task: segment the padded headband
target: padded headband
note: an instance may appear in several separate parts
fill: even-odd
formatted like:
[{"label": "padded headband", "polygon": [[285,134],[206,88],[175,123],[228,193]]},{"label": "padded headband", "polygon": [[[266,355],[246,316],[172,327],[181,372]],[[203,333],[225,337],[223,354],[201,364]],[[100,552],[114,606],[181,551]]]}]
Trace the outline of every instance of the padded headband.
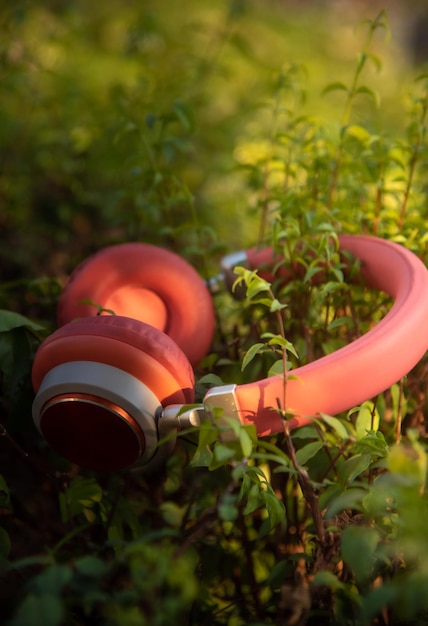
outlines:
[{"label": "padded headband", "polygon": [[[278,400],[284,409],[293,416],[290,421],[291,428],[306,424],[322,413],[334,415],[354,407],[384,391],[410,371],[423,356],[428,347],[428,272],[423,263],[410,251],[396,243],[369,236],[341,235],[339,239],[340,249],[349,252],[361,262],[361,274],[366,286],[389,294],[394,300],[393,306],[384,318],[373,328],[360,338],[333,353],[289,372],[286,384],[286,394],[284,407],[284,382],[282,377],[276,376],[248,384],[227,386],[209,390],[204,399],[205,406],[213,407],[219,404],[225,408],[225,414],[239,418],[242,423],[255,424],[259,437],[284,430],[278,410]],[[247,254],[249,269],[256,269],[259,264],[273,262],[275,257],[271,248],[259,251],[252,249]]]}]

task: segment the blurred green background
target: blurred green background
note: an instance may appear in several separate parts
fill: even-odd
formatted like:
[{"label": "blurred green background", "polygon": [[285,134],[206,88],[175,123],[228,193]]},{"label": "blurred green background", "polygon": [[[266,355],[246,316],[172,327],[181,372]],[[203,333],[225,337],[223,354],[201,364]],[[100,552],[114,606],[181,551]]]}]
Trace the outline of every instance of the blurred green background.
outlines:
[{"label": "blurred green background", "polygon": [[[0,0],[0,309],[10,309],[43,321],[40,327],[29,322],[2,334],[0,379],[4,445],[3,520],[7,532],[0,529],[0,554],[11,552],[13,558],[42,553],[70,564],[63,569],[46,568],[62,607],[99,611],[91,587],[79,588],[76,557],[94,558],[111,528],[134,536],[176,528],[180,559],[167,543],[159,558],[157,545],[137,544],[134,579],[124,579],[124,592],[134,585],[137,599],[168,619],[175,610],[176,583],[192,586],[194,563],[192,541],[202,554],[201,610],[208,623],[226,623],[231,597],[231,623],[248,623],[252,602],[267,602],[267,620],[277,612],[269,594],[257,596],[248,573],[276,588],[274,565],[295,564],[295,551],[287,564],[285,547],[298,537],[297,526],[311,524],[307,506],[296,498],[295,483],[274,474],[291,523],[285,537],[268,536],[259,516],[240,512],[242,527],[233,520],[238,501],[230,491],[228,471],[203,472],[204,461],[187,471],[185,445],[170,460],[167,479],[147,485],[131,480],[124,486],[114,477],[99,482],[69,473],[36,436],[30,421],[30,368],[38,337],[55,325],[56,298],[69,273],[82,259],[103,246],[130,240],[150,241],[181,253],[205,276],[216,273],[221,254],[260,242],[270,227],[279,240],[317,234],[320,241],[335,230],[362,231],[400,241],[428,262],[428,148],[426,143],[427,77],[424,97],[410,96],[427,60],[425,0],[407,2],[389,0],[386,7],[376,0],[55,0]],[[220,374],[225,382],[244,382],[264,376],[272,363],[270,354],[242,372],[241,357],[271,321],[264,310],[249,311],[221,294],[215,305],[220,318],[212,351],[203,363],[205,382],[198,381],[197,395]],[[328,290],[307,296],[297,280],[290,293],[286,332],[303,356],[331,351],[353,331],[332,317]],[[425,568],[414,570],[412,555],[426,549],[426,528],[414,530],[410,519],[425,519],[420,490],[405,505],[406,516],[391,524],[391,534],[401,525],[412,540],[407,573],[400,548],[399,568],[411,583],[392,582],[390,591],[401,589],[413,610],[415,588],[424,609]],[[411,376],[396,408],[426,438],[426,360]],[[359,55],[366,45],[368,23],[384,8],[388,9],[389,27],[376,29],[350,120],[345,120],[345,92],[342,88],[324,91],[327,84],[352,86]],[[117,580],[111,577],[103,589],[104,564],[95,559],[100,572],[89,580],[121,622]],[[362,324],[376,321],[384,309],[364,294],[357,302]],[[337,487],[336,463],[345,451],[354,463],[354,447],[332,440],[328,464]],[[343,569],[350,595],[340,579],[335,588],[344,607],[359,600],[347,569]],[[22,584],[20,571],[2,586],[2,596],[11,607]],[[55,581],[59,570],[77,577],[70,600]],[[385,407],[385,431],[393,431],[393,392],[376,405]],[[109,519],[79,528],[77,519],[98,510]],[[326,542],[323,561],[315,557],[316,567],[331,566],[338,553]],[[198,522],[206,517],[208,540],[200,541]],[[31,596],[20,625],[35,614]],[[90,487],[89,510],[78,491]],[[233,601],[245,619],[233,622]],[[172,591],[159,582],[164,575],[173,579]],[[408,459],[418,448],[413,444],[398,459]],[[351,529],[362,529],[359,518],[349,518]],[[249,544],[254,542],[254,564],[247,557]],[[48,592],[42,574],[40,603]],[[153,562],[170,570],[143,569]],[[126,623],[136,623],[133,604]],[[355,562],[362,565],[357,536]],[[391,550],[388,520],[384,536]],[[11,514],[8,483],[16,512]],[[374,517],[385,515],[377,502]],[[403,484],[397,469],[397,493]],[[127,554],[134,565],[133,543]],[[271,497],[272,511],[280,503]],[[313,469],[320,457],[311,458]]]},{"label": "blurred green background", "polygon": [[[371,2],[248,0],[144,0],[89,2],[82,0],[2,1],[0,5],[0,156],[0,274],[2,283],[44,275],[62,278],[86,255],[104,245],[129,240],[144,240],[167,246],[191,258],[196,234],[208,254],[253,244],[257,235],[248,209],[251,202],[243,170],[269,139],[272,121],[268,108],[285,68],[295,67],[293,93],[303,114],[321,119],[336,132],[344,102],[341,93],[322,96],[322,89],[329,81],[349,81],[364,38],[362,21],[373,18],[382,5]],[[368,130],[384,127],[399,130],[403,124],[406,88],[413,78],[413,65],[425,61],[423,42],[419,42],[415,26],[421,23],[423,6],[413,2],[412,11],[389,2],[391,36],[378,32],[373,49],[383,61],[381,75],[373,65],[365,79],[382,97],[382,112],[363,98],[356,111]]]}]

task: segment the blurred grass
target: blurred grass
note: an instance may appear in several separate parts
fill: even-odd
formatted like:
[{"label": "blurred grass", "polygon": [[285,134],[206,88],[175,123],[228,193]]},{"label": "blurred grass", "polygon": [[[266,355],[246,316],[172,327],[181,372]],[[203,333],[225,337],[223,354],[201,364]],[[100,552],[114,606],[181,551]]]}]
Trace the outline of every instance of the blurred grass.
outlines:
[{"label": "blurred grass", "polygon": [[[2,168],[0,179],[0,220],[1,236],[0,269],[5,279],[44,273],[62,275],[84,256],[100,246],[128,239],[143,239],[182,250],[191,245],[196,223],[212,227],[207,246],[217,241],[231,248],[255,242],[254,224],[247,216],[248,199],[242,173],[236,167],[236,154],[251,142],[269,141],[270,114],[262,105],[272,99],[275,82],[284,67],[295,65],[302,68],[302,113],[324,121],[336,134],[343,106],[343,94],[320,95],[324,86],[334,80],[349,84],[365,35],[360,20],[374,17],[375,7],[353,8],[352,3],[301,3],[213,0],[168,2],[164,0],[120,3],[115,0],[88,4],[81,0],[34,3],[20,0],[12,5],[3,1],[0,12],[3,34],[0,68],[0,145]],[[387,43],[384,31],[377,34],[374,51],[383,63],[379,74],[373,65],[366,78],[369,85],[379,91],[383,106],[380,112],[363,98],[357,107],[354,121],[372,129],[391,128],[398,132],[403,126],[404,92],[412,76],[411,57],[404,46],[399,14],[390,21],[398,27]]]}]

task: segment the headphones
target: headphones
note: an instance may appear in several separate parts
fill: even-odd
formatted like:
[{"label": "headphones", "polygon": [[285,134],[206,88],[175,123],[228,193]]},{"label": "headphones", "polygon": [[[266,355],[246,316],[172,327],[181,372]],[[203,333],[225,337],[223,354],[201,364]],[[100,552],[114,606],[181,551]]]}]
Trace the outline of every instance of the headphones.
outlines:
[{"label": "headphones", "polygon": [[[194,402],[194,368],[209,350],[214,330],[214,314],[210,290],[192,266],[171,251],[143,243],[126,243],[104,248],[73,270],[58,303],[59,328],[40,345],[33,364],[32,381],[34,390],[33,417],[36,426],[49,445],[63,457],[83,467],[97,471],[117,471],[130,468],[154,472],[166,458],[174,444],[173,434],[181,429],[199,425],[202,418],[216,410],[245,424],[254,424],[259,437],[283,431],[282,421],[277,407],[285,385],[280,375],[243,385],[230,384],[209,389],[199,407],[186,407]],[[428,272],[423,263],[411,252],[398,244],[371,236],[341,235],[338,246],[360,261],[362,279],[367,287],[385,292],[395,301],[384,318],[364,335],[339,350],[290,372],[286,388],[286,410],[291,416],[289,428],[301,426],[323,413],[333,415],[349,409],[387,389],[411,370],[423,356],[428,346]],[[233,282],[233,268],[240,264],[252,269],[273,267],[278,260],[271,248],[252,249],[225,257],[221,266],[227,284]],[[157,445],[166,435],[170,443]],[[91,302],[102,306],[100,315]]]}]

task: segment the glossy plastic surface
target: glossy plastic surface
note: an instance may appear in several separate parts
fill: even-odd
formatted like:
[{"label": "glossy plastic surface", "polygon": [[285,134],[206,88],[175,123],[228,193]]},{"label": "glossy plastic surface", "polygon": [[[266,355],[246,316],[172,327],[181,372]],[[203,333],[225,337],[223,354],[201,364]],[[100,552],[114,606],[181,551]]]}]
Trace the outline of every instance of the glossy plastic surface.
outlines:
[{"label": "glossy plastic surface", "polygon": [[[386,292],[394,299],[394,304],[386,316],[369,332],[345,347],[316,361],[293,370],[287,381],[285,395],[285,409],[295,416],[291,421],[291,428],[310,422],[311,418],[322,413],[333,415],[349,409],[385,390],[409,372],[423,356],[428,347],[428,272],[424,265],[412,252],[397,244],[374,237],[345,235],[340,237],[340,249],[348,251],[361,261],[363,278],[367,287]],[[235,393],[240,419],[245,423],[255,423],[259,436],[283,430],[277,410],[278,400],[284,407],[284,385],[281,377],[271,377],[264,380],[235,387]],[[259,252],[251,251],[248,257],[250,266],[272,262],[272,251],[265,249]]]},{"label": "glossy plastic surface", "polygon": [[112,316],[86,318],[67,324],[56,331],[43,342],[36,354],[32,372],[33,389],[37,392],[46,374],[54,367],[72,361],[95,361],[118,368],[134,376],[150,388],[163,406],[176,403],[192,403],[194,396],[194,376],[190,363],[175,342],[162,332],[146,324],[124,317]]},{"label": "glossy plastic surface", "polygon": [[90,257],[74,270],[65,287],[58,306],[58,321],[61,326],[75,319],[97,315],[97,308],[86,301],[111,310],[118,316],[124,316],[144,322],[164,332],[180,347],[194,367],[205,355],[211,344],[214,326],[214,313],[210,294],[204,282],[193,267],[179,256],[167,250],[149,244],[134,242],[107,247]]}]

